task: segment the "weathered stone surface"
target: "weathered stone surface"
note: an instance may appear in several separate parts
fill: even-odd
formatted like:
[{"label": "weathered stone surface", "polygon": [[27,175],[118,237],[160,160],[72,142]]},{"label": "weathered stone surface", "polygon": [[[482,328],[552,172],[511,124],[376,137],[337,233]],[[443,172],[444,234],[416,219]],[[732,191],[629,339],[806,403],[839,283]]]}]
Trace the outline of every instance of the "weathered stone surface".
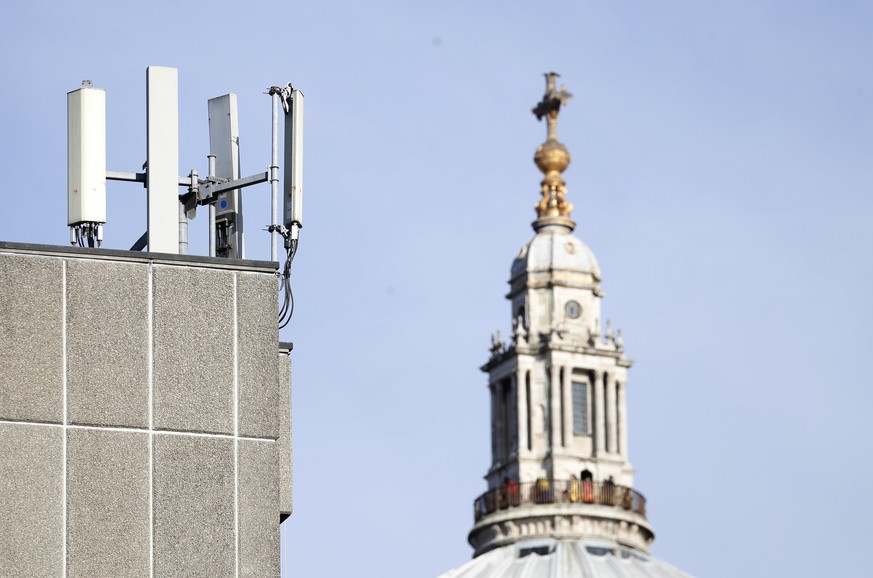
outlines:
[{"label": "weathered stone surface", "polygon": [[279,576],[279,550],[278,471],[275,466],[277,461],[277,443],[272,441],[258,441],[240,440],[239,445],[239,472],[238,476],[239,516],[239,575],[245,577]]},{"label": "weathered stone surface", "polygon": [[67,263],[67,348],[68,418],[71,423],[139,427],[148,427],[148,265],[72,259]]},{"label": "weathered stone surface", "polygon": [[[287,355],[277,355],[278,338],[275,278],[269,263],[244,262],[102,250],[0,243],[0,457],[0,561],[0,576],[60,576],[65,565],[69,576],[228,576],[278,576],[279,516],[291,509],[290,362]],[[149,428],[149,374],[152,378],[155,435],[139,429]],[[238,428],[240,436],[258,439],[230,439]],[[154,365],[149,367],[150,336]]]},{"label": "weathered stone surface", "polygon": [[61,423],[63,408],[62,304],[63,264],[61,259],[27,255],[3,254],[0,258],[0,419]]},{"label": "weathered stone surface", "polygon": [[279,392],[277,384],[277,362],[276,353],[278,345],[277,314],[277,284],[275,275],[239,273],[237,285],[238,321],[238,349],[239,371],[238,391],[239,401],[239,435],[277,439],[279,433]]},{"label": "weathered stone surface", "polygon": [[83,429],[69,429],[67,445],[67,558],[68,576],[148,576],[150,567],[149,440],[148,433]]},{"label": "weathered stone surface", "polygon": [[291,360],[290,354],[280,353],[278,357],[279,361],[280,405],[280,435],[278,443],[279,483],[279,509],[282,516],[290,516],[293,510],[292,445],[291,425],[292,417],[292,394]]},{"label": "weathered stone surface", "polygon": [[212,577],[233,575],[236,567],[235,551],[234,440],[190,435],[156,434],[154,441],[154,576]]},{"label": "weathered stone surface", "polygon": [[233,407],[234,352],[233,345],[233,272],[191,267],[154,266],[154,428],[233,434],[235,429]]},{"label": "weathered stone surface", "polygon": [[9,424],[0,424],[0,518],[0,576],[58,576],[62,574],[63,520],[63,429],[56,426]]}]

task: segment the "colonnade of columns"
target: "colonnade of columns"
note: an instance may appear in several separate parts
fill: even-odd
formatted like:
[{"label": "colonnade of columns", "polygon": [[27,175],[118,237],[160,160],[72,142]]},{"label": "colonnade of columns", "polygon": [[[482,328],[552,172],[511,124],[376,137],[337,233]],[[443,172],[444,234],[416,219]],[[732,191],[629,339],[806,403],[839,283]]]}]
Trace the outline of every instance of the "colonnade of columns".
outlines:
[{"label": "colonnade of columns", "polygon": [[[614,374],[597,371],[590,376],[594,378],[590,384],[590,399],[594,406],[590,408],[593,421],[594,456],[617,454],[627,458],[626,384],[615,379]],[[552,413],[552,447],[567,446],[573,435],[572,376],[569,367],[551,366],[549,373],[552,381],[550,406],[556,409]]]},{"label": "colonnade of columns", "polygon": [[520,426],[527,411],[527,405],[521,398],[519,394],[519,381],[515,374],[498,382],[492,382],[489,386],[491,397],[492,453],[493,461],[505,461],[518,452],[522,444],[526,443],[527,427],[522,431]]},{"label": "colonnade of columns", "polygon": [[[548,369],[542,402],[547,409],[547,415],[532,417],[536,401],[529,398],[530,369],[520,367],[506,379],[490,384],[492,424],[492,454],[495,461],[507,460],[511,453],[523,454],[533,449],[531,441],[539,430],[540,423],[545,427],[545,438],[552,448],[568,447],[574,437],[573,408],[572,368],[553,364]],[[593,456],[598,457],[612,455],[627,456],[626,384],[615,379],[614,373],[601,371],[590,373],[589,392],[590,433],[593,437]]]}]

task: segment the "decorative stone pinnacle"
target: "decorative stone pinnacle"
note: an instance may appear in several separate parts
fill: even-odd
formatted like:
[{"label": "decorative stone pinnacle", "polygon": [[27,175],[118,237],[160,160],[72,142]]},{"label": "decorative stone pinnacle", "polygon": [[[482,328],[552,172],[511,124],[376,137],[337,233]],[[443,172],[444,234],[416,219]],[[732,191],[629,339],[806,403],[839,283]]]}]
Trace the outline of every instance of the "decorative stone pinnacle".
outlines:
[{"label": "decorative stone pinnacle", "polygon": [[572,204],[565,199],[567,190],[561,174],[570,163],[570,156],[565,146],[557,140],[557,121],[561,106],[567,103],[572,96],[563,84],[559,92],[556,87],[557,73],[551,72],[546,74],[546,91],[541,102],[532,111],[540,121],[545,116],[547,125],[547,140],[538,147],[534,159],[536,164],[545,175],[541,183],[541,192],[542,198],[535,206],[538,218],[532,225],[537,232],[545,226],[555,225],[572,230],[576,225],[570,218]]}]

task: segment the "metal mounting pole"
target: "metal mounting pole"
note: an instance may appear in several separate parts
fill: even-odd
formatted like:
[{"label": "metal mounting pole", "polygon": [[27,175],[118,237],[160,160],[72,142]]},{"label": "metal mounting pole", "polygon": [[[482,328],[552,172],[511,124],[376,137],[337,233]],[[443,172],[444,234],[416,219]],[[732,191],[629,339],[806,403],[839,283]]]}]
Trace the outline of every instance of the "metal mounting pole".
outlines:
[{"label": "metal mounting pole", "polygon": [[[278,165],[279,149],[279,112],[281,104],[281,95],[276,91],[272,91],[272,156],[270,170],[271,194],[271,225],[278,225],[278,173],[279,169]],[[277,244],[278,234],[276,230],[271,231],[271,261],[277,261]]]},{"label": "metal mounting pole", "polygon": [[184,204],[180,199],[179,206],[179,219],[178,223],[179,229],[179,254],[184,255],[188,255],[188,225],[186,212]]},{"label": "metal mounting pole", "polygon": [[[216,234],[215,230],[216,216],[216,211],[214,202],[210,202],[208,206],[209,222],[208,226],[209,230],[209,257],[216,257]],[[208,179],[212,180],[215,176],[216,160],[216,155],[210,154],[208,156]]]}]

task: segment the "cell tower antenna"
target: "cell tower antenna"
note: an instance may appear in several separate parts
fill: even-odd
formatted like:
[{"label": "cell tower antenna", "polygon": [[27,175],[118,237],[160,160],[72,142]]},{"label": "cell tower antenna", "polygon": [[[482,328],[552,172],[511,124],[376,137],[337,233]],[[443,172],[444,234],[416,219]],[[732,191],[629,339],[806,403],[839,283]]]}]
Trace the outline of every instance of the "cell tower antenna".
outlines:
[{"label": "cell tower antenna", "polygon": [[98,247],[102,244],[104,227],[106,220],[106,98],[104,90],[93,87],[90,80],[84,80],[80,88],[67,94],[68,141],[68,222],[71,244],[82,246]]},{"label": "cell tower antenna", "polygon": [[[150,66],[147,70],[147,159],[142,172],[106,171],[106,92],[93,86],[90,80],[83,81],[82,86],[68,94],[68,222],[71,232],[71,243],[90,247],[101,246],[106,218],[106,180],[139,182],[147,189],[148,229],[130,249],[186,254],[188,249],[188,219],[195,218],[197,206],[207,205],[209,212],[210,257],[245,258],[242,200],[241,189],[270,180],[271,189],[271,260],[278,261],[276,242],[282,235],[286,254],[285,265],[281,274],[286,297],[280,324],[286,324],[293,308],[289,282],[290,270],[302,224],[303,114],[304,96],[290,85],[270,87],[269,93],[272,97],[272,157],[268,171],[241,178],[237,102],[236,94],[228,94],[208,100],[210,146],[206,179],[200,179],[194,168],[185,176],[178,175],[179,132],[178,71],[174,68]],[[283,220],[278,215],[279,169],[279,110],[284,111],[285,157],[286,168],[283,198]]]}]

